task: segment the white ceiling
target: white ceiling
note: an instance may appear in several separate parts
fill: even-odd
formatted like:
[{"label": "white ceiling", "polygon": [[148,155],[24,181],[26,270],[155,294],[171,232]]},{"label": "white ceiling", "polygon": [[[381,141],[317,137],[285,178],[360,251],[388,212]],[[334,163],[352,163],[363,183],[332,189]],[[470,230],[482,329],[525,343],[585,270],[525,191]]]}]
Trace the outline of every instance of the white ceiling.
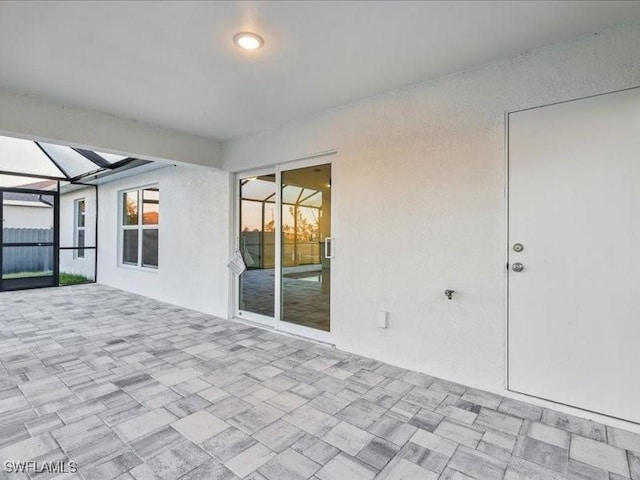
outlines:
[{"label": "white ceiling", "polygon": [[[366,1],[314,2],[240,1],[226,2],[26,2],[0,1],[0,86],[38,95],[58,101],[216,139],[225,139],[245,135],[328,108],[500,59],[514,56],[526,50],[571,39],[640,18],[640,1],[572,1],[552,2],[504,1],[436,2]],[[266,47],[254,53],[240,51],[230,38],[240,30],[252,30],[265,37]]]}]

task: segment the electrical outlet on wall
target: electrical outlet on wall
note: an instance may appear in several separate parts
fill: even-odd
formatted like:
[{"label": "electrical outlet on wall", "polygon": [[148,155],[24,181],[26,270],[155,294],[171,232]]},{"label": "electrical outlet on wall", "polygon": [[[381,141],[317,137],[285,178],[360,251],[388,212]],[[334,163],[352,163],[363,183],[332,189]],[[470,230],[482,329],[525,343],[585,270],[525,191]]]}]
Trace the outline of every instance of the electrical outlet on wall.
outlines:
[{"label": "electrical outlet on wall", "polygon": [[388,312],[386,311],[377,311],[376,314],[376,326],[384,329],[388,328]]}]

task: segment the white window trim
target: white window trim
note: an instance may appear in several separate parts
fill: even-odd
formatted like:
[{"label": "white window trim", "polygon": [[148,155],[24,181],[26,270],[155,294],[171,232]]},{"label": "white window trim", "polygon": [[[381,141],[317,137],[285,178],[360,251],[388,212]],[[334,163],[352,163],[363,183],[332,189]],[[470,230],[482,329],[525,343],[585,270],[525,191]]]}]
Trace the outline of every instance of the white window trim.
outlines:
[{"label": "white window trim", "polygon": [[[160,188],[159,184],[150,184],[138,187],[124,189],[117,192],[118,198],[118,266],[122,268],[141,271],[151,273],[157,273],[159,269],[160,259],[160,255],[158,251],[158,266],[142,266],[143,231],[148,229],[153,230],[158,230],[158,238],[159,236],[160,224],[146,225],[142,223],[143,219],[143,214],[142,191],[151,188]],[[127,263],[123,261],[124,245],[124,232],[127,230],[138,230],[138,241],[137,264]],[[138,197],[138,225],[124,225],[124,202],[123,198],[125,193],[136,192]]]},{"label": "white window trim", "polygon": [[[77,248],[73,250],[73,258],[77,260],[84,260],[86,257],[86,249],[87,248],[83,249],[82,255],[80,255],[80,250],[78,250],[79,244],[79,232],[84,230],[85,234],[84,240],[86,248],[86,207],[87,205],[85,197],[74,200],[74,224],[73,241],[74,247]],[[80,227],[79,222],[80,217],[78,209],[80,202],[84,202],[85,213],[84,217],[85,225]]]}]

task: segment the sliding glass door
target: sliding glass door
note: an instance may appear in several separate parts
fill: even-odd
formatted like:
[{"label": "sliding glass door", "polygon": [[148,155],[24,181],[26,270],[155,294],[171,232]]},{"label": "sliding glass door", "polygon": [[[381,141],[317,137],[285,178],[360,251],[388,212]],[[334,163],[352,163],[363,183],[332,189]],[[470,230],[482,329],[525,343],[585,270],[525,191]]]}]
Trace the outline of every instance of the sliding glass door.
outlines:
[{"label": "sliding glass door", "polygon": [[331,164],[326,164],[284,171],[281,175],[281,198],[282,238],[281,253],[281,319],[288,323],[330,332],[330,318],[331,206]]},{"label": "sliding glass door", "polygon": [[276,235],[276,193],[277,187],[275,174],[264,174],[239,179],[239,219],[238,246],[244,260],[247,269],[238,279],[238,310],[240,315],[250,319],[266,321],[275,318],[275,285],[276,247],[275,243]]},{"label": "sliding glass door", "polygon": [[238,176],[237,227],[236,244],[248,269],[237,278],[235,315],[244,319],[258,322],[284,331],[330,342],[330,287],[333,246],[331,236],[331,163],[320,163],[307,161],[275,168],[271,171],[253,172]]}]

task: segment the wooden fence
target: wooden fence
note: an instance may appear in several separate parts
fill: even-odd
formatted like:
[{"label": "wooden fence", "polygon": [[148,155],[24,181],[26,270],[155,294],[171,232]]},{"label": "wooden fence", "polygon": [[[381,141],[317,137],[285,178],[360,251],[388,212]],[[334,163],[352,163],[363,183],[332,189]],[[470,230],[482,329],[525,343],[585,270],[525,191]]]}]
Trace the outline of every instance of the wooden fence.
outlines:
[{"label": "wooden fence", "polygon": [[[53,270],[53,263],[55,251],[54,247],[50,246],[26,246],[18,247],[4,246],[2,249],[2,258],[3,262],[2,266],[3,274],[11,274],[27,272],[48,272]],[[3,243],[50,243],[54,241],[54,235],[53,228],[45,229],[21,228],[3,228]]]}]

